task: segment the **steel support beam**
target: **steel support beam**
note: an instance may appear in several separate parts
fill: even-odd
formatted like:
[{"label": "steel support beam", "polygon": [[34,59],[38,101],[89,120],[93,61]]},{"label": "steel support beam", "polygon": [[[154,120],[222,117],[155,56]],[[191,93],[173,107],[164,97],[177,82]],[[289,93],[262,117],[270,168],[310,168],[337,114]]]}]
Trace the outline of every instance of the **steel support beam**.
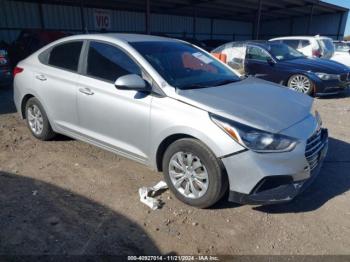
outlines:
[{"label": "steel support beam", "polygon": [[294,25],[294,18],[292,18],[294,17],[290,18],[290,24],[289,31],[289,35],[293,35]]},{"label": "steel support beam", "polygon": [[197,12],[196,7],[197,6],[193,5],[193,19],[192,32],[192,36],[195,40],[196,36],[196,28]]},{"label": "steel support beam", "polygon": [[311,29],[313,16],[314,8],[315,5],[313,4],[312,3],[310,13],[307,26],[307,31],[306,33],[310,35],[311,33]]},{"label": "steel support beam", "polygon": [[39,1],[38,3],[38,7],[40,22],[41,29],[45,29],[45,25],[43,16],[43,12],[42,1]]},{"label": "steel support beam", "polygon": [[146,1],[145,5],[146,4],[145,22],[145,29],[147,35],[151,34],[150,23],[150,0],[144,0]]},{"label": "steel support beam", "polygon": [[342,24],[344,15],[344,12],[343,12],[339,14],[339,20],[337,34],[337,40],[341,39],[340,38]]},{"label": "steel support beam", "polygon": [[259,0],[258,4],[258,8],[257,13],[255,24],[255,30],[254,30],[255,32],[254,39],[257,40],[259,39],[260,31],[261,16],[262,10],[263,0]]},{"label": "steel support beam", "polygon": [[84,11],[84,0],[81,0],[80,3],[80,12],[81,22],[82,32],[84,33],[88,33],[87,31],[85,18]]}]

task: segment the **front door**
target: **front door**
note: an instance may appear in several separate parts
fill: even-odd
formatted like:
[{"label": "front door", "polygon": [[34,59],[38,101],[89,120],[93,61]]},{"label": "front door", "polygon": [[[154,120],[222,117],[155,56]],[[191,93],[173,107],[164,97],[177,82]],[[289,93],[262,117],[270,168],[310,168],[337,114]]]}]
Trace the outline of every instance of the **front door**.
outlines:
[{"label": "front door", "polygon": [[248,45],[247,47],[245,63],[245,71],[247,75],[251,75],[255,77],[261,78],[270,81],[275,81],[275,74],[274,69],[275,71],[274,65],[269,64],[268,62],[271,57],[264,49],[257,46],[250,46]]},{"label": "front door", "polygon": [[137,74],[142,76],[140,67],[122,50],[116,46],[100,42],[90,41],[88,49],[85,73],[80,79],[78,88],[77,103],[79,122],[82,135],[96,143],[102,146],[132,158],[141,162],[145,162],[147,158],[149,134],[151,95],[131,90],[123,90],[117,89],[114,85],[115,80],[121,76],[129,74]]}]

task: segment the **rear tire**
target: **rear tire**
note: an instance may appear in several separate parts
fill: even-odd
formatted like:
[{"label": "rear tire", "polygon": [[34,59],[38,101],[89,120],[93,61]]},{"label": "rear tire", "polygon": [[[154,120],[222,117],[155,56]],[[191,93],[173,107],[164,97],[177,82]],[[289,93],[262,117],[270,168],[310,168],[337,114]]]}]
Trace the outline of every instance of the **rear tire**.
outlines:
[{"label": "rear tire", "polygon": [[209,148],[199,141],[195,139],[185,138],[176,141],[169,146],[166,151],[163,158],[163,171],[165,179],[170,189],[179,200],[189,205],[201,208],[206,208],[211,206],[217,202],[223,196],[227,189],[228,185],[227,177],[222,165]]},{"label": "rear tire", "polygon": [[45,141],[50,140],[54,138],[56,134],[52,129],[50,124],[46,113],[43,107],[37,98],[33,97],[27,101],[25,109],[25,113],[27,125],[34,137],[38,138],[37,139]]}]

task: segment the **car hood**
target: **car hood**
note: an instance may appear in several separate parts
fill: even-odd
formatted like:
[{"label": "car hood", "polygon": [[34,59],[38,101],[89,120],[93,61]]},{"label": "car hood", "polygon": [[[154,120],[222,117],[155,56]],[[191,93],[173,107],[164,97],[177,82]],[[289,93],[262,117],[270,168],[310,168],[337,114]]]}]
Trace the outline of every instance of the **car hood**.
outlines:
[{"label": "car hood", "polygon": [[283,61],[282,63],[292,67],[295,67],[297,69],[302,69],[307,71],[318,72],[333,74],[341,74],[350,71],[350,69],[344,65],[334,61],[326,59],[318,58],[299,58],[297,59],[290,60],[286,61]]},{"label": "car hood", "polygon": [[251,77],[241,81],[221,86],[200,89],[180,90],[177,91],[178,95],[177,99],[208,111],[247,125],[270,132],[277,133],[301,121],[310,115],[311,108],[313,99],[306,95],[295,92],[273,83]]}]

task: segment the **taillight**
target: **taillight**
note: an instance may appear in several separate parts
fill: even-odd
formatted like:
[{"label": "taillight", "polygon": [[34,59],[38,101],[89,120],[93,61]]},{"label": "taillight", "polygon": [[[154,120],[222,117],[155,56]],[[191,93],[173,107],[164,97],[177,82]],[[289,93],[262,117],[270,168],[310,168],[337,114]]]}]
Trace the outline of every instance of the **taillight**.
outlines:
[{"label": "taillight", "polygon": [[18,74],[22,72],[24,69],[20,67],[15,67],[13,71],[13,77],[14,77]]},{"label": "taillight", "polygon": [[316,49],[313,49],[312,51],[312,55],[315,57],[321,57],[322,56],[320,51]]},{"label": "taillight", "polygon": [[8,59],[7,61],[6,57],[0,55],[0,65],[7,65],[8,63]]}]

